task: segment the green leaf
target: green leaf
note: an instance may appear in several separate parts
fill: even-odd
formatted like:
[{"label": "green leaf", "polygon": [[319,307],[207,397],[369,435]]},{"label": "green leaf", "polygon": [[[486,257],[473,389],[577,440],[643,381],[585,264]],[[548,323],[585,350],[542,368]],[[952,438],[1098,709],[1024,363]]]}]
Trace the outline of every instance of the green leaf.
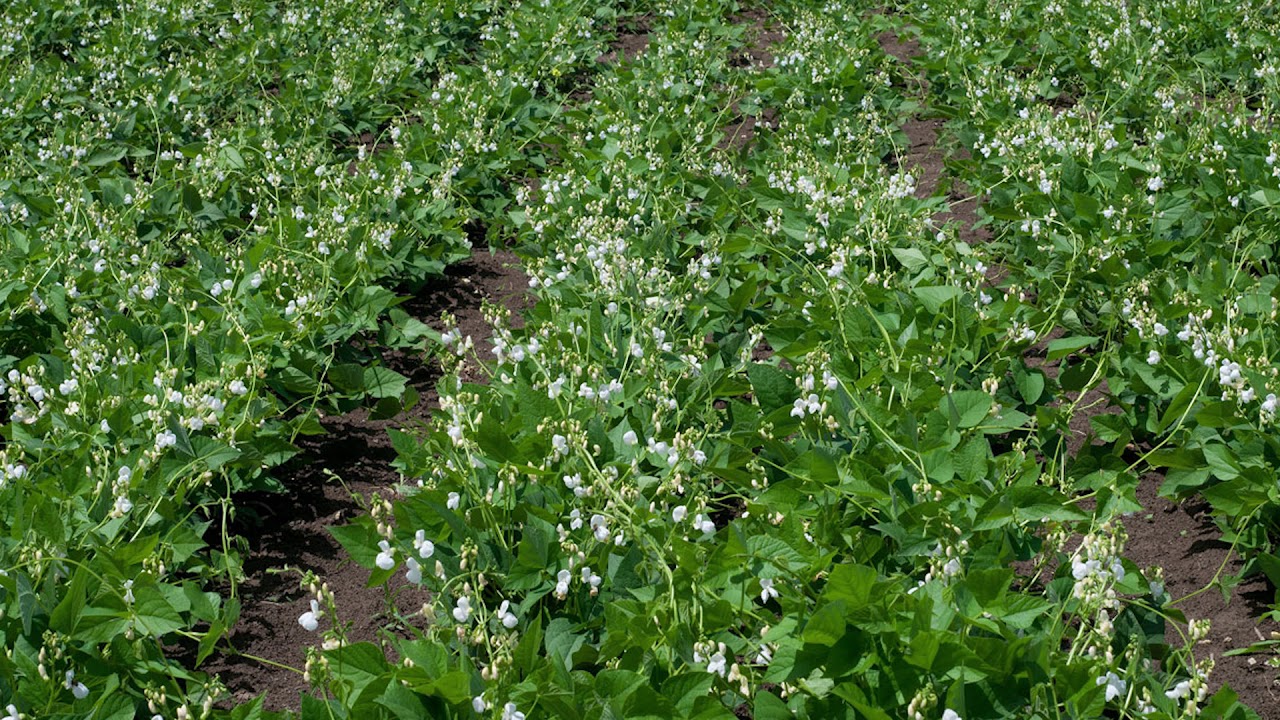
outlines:
[{"label": "green leaf", "polygon": [[355,363],[340,363],[330,367],[326,376],[327,380],[340,392],[353,395],[364,392],[366,371],[364,367]]},{"label": "green leaf", "polygon": [[545,633],[545,646],[547,654],[550,658],[561,663],[566,670],[573,670],[573,656],[585,642],[586,638],[573,632],[573,624],[567,618],[556,618],[547,625]]},{"label": "green leaf", "polygon": [[1155,430],[1157,434],[1162,434],[1183,417],[1198,397],[1201,388],[1189,382],[1173,399],[1169,406],[1161,416],[1158,425]]},{"label": "green leaf", "polygon": [[86,165],[90,167],[102,167],[116,162],[123,158],[127,152],[127,147],[123,145],[117,145],[117,146],[99,149],[90,155],[86,161]]},{"label": "green leaf", "polygon": [[1221,444],[1212,444],[1204,447],[1203,451],[1206,462],[1213,475],[1221,480],[1232,480],[1240,475],[1241,468],[1229,447]]},{"label": "green leaf", "polygon": [[892,252],[899,262],[908,270],[913,272],[928,264],[928,260],[920,250],[913,248],[892,248]]},{"label": "green leaf", "polygon": [[476,438],[477,443],[486,455],[500,462],[507,462],[517,459],[519,452],[515,444],[511,441],[509,431],[491,414],[486,414],[480,424]]},{"label": "green leaf", "polygon": [[381,697],[376,700],[377,704],[388,709],[397,718],[404,720],[418,720],[429,715],[428,711],[420,696],[398,682],[390,682],[386,687]]},{"label": "green leaf", "polygon": [[404,394],[407,383],[407,378],[394,370],[380,366],[365,368],[364,375],[364,387],[371,398],[399,398]]},{"label": "green leaf", "polygon": [[846,628],[846,603],[842,601],[834,601],[822,607],[810,617],[803,630],[802,637],[806,643],[829,646],[833,646],[844,636]]},{"label": "green leaf", "polygon": [[1280,558],[1273,554],[1264,552],[1257,555],[1258,564],[1261,569],[1273,586],[1280,587]]},{"label": "green leaf", "polygon": [[[371,705],[376,701],[376,697],[364,698],[365,691],[373,687],[383,685],[386,681],[385,676],[390,669],[383,651],[370,642],[362,642],[340,647],[326,652],[329,663],[329,670],[335,679],[347,685],[350,690],[347,702],[349,706]],[[381,686],[377,691],[381,694]]]},{"label": "green leaf", "polygon": [[50,617],[50,628],[66,635],[72,635],[79,620],[80,615],[85,605],[87,591],[90,575],[86,567],[78,566],[62,600],[55,608]]},{"label": "green leaf", "polygon": [[326,700],[318,698],[307,692],[300,692],[301,700],[300,714],[301,720],[345,720],[349,715],[338,700]]},{"label": "green leaf", "polygon": [[940,408],[943,415],[954,420],[959,428],[969,428],[977,425],[988,416],[993,405],[993,398],[985,392],[972,390],[961,390],[949,394],[942,399]]},{"label": "green leaf", "polygon": [[912,289],[913,294],[917,297],[928,312],[937,315],[946,303],[959,297],[962,292],[960,288],[953,286],[925,286]]},{"label": "green leaf", "polygon": [[1048,343],[1046,359],[1051,362],[1060,359],[1094,344],[1099,338],[1095,336],[1072,336],[1054,340]]},{"label": "green leaf", "polygon": [[542,616],[540,612],[525,630],[516,648],[513,656],[515,667],[523,672],[526,676],[532,673],[540,656],[543,640]]},{"label": "green leaf", "polygon": [[786,373],[774,366],[760,363],[754,363],[747,366],[747,371],[755,397],[766,414],[782,407],[791,405],[797,395],[797,389],[794,382]]},{"label": "green leaf", "polygon": [[209,470],[216,471],[228,462],[238,459],[242,455],[241,451],[215,439],[203,436],[197,436],[190,439],[194,454],[207,465]]},{"label": "green leaf", "polygon": [[133,699],[121,693],[104,697],[92,715],[93,720],[133,720],[136,716],[136,709]]},{"label": "green leaf", "polygon": [[865,607],[869,602],[878,574],[875,568],[862,565],[841,564],[834,567],[829,574],[822,596],[831,602],[842,601],[850,611]]},{"label": "green leaf", "polygon": [[1250,194],[1250,198],[1255,202],[1263,206],[1270,207],[1280,206],[1280,190],[1269,188],[1262,188]]},{"label": "green leaf", "polygon": [[1035,404],[1040,398],[1043,395],[1046,383],[1044,373],[1037,371],[1029,371],[1024,374],[1019,375],[1017,379],[1017,385],[1020,395],[1025,403],[1030,404]]},{"label": "green leaf", "polygon": [[991,606],[1004,595],[1010,586],[1014,575],[1013,570],[1006,568],[985,568],[969,571],[964,580],[966,586],[980,605],[985,608]]},{"label": "green leaf", "polygon": [[135,589],[135,602],[132,609],[137,627],[145,635],[161,638],[186,626],[179,613],[158,589],[153,586]]},{"label": "green leaf", "polygon": [[700,672],[688,672],[672,676],[665,681],[662,686],[662,694],[675,703],[677,710],[686,715],[691,714],[695,702],[699,699],[706,696],[711,689],[714,679],[710,673]]},{"label": "green leaf", "polygon": [[376,555],[380,552],[377,543],[380,538],[374,530],[363,523],[356,522],[347,525],[337,526],[330,526],[328,530],[356,563],[366,568],[375,568]]},{"label": "green leaf", "polygon": [[239,151],[234,147],[229,145],[221,148],[219,154],[224,163],[231,169],[236,170],[243,170],[246,166],[245,162]]},{"label": "green leaf", "polygon": [[754,720],[790,720],[794,715],[782,700],[770,692],[763,690],[758,690],[754,699],[753,716]]},{"label": "green leaf", "polygon": [[426,695],[438,697],[451,704],[461,704],[471,697],[470,686],[471,688],[470,676],[462,671],[454,670],[445,673],[436,679],[428,683],[419,683],[412,686],[414,691]]}]

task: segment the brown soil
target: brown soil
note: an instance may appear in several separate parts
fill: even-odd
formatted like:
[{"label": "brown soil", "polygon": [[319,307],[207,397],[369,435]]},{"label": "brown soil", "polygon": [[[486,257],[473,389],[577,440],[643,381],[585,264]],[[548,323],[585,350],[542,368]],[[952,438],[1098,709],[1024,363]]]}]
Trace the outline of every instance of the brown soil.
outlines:
[{"label": "brown soil", "polygon": [[629,62],[634,60],[647,49],[649,42],[649,36],[652,29],[653,17],[649,15],[642,15],[630,19],[620,24],[614,41],[610,45],[610,50],[597,58],[597,62],[605,64],[613,64],[619,61]]},{"label": "brown soil", "polygon": [[[1068,420],[1069,435],[1066,439],[1068,457],[1075,457],[1087,442],[1100,443],[1094,435],[1090,418],[1105,414],[1119,414],[1123,410],[1109,401],[1110,388],[1104,378],[1096,385],[1085,390],[1083,394],[1073,391],[1063,391],[1063,400],[1053,400],[1047,407],[1059,407],[1063,402],[1072,403],[1079,401],[1077,409]],[[1022,356],[1027,367],[1041,369],[1049,379],[1057,379],[1060,371],[1061,360],[1046,361],[1049,343],[1066,335],[1065,329],[1055,328],[1030,347]]]},{"label": "brown soil", "polygon": [[[958,235],[961,240],[970,244],[985,243],[991,239],[991,232],[985,227],[975,227],[980,219],[977,214],[979,197],[966,197],[967,188],[950,180],[945,167],[947,152],[941,147],[940,138],[944,123],[940,118],[913,117],[904,124],[902,129],[907,138],[906,146],[889,159],[890,165],[908,170],[916,177],[916,198],[926,199],[937,195],[947,183],[949,208],[934,215],[933,223],[940,226],[956,222],[959,226]],[[920,44],[914,39],[904,39],[892,32],[883,32],[877,38],[882,51],[904,63],[914,64],[914,58],[920,54]],[[922,97],[927,96],[928,78],[921,72],[914,75]],[[968,151],[961,147],[955,154],[963,160],[969,157]],[[992,268],[991,272],[999,276],[999,268]]]},{"label": "brown soil", "polygon": [[904,39],[892,31],[886,31],[877,36],[877,41],[884,52],[900,61],[911,64],[916,56],[920,55],[920,43],[913,38]]},{"label": "brown soil", "polygon": [[[1214,584],[1216,577],[1227,577],[1239,571],[1242,561],[1223,540],[1206,503],[1198,498],[1175,504],[1156,495],[1161,478],[1152,474],[1142,479],[1136,496],[1145,511],[1124,521],[1129,538],[1124,555],[1143,568],[1155,566],[1163,567],[1166,591],[1189,620],[1210,619],[1210,635],[1196,648],[1197,659],[1210,655],[1217,662],[1210,681],[1213,692],[1227,684],[1264,720],[1280,720],[1280,688],[1275,670],[1266,666],[1267,655],[1222,657],[1225,651],[1246,647],[1280,629],[1276,622],[1259,620],[1268,610],[1275,591],[1263,576],[1253,576],[1232,589],[1228,600]],[[937,146],[942,120],[915,117],[903,126],[909,145],[897,162],[916,173],[918,198],[934,197],[945,177],[944,155]],[[1092,436],[1091,416],[1121,411],[1107,400],[1109,392],[1105,381],[1085,392],[1077,412],[1069,419],[1068,454],[1074,457]],[[955,194],[959,188],[952,190],[950,210],[935,216],[935,220],[960,222],[962,239],[973,244],[991,239],[987,228],[976,229],[978,198]],[[886,31],[877,38],[885,53],[910,64],[920,51],[918,42]],[[1044,362],[1044,353],[1049,341],[1064,334],[1058,329],[1035,345],[1027,354],[1027,366],[1040,367],[1049,375],[1056,378],[1058,362]],[[1181,646],[1186,627],[1170,621],[1165,637],[1172,646]],[[1034,562],[1014,563],[1020,576],[1029,576]],[[1067,401],[1075,402],[1078,393],[1067,393]],[[920,77],[921,87],[927,90],[927,79]]]},{"label": "brown soil", "polygon": [[[748,150],[754,146],[757,126],[762,126],[766,128],[777,128],[778,112],[773,108],[763,108],[759,116],[736,114],[734,120],[721,128],[725,135],[717,146],[719,150],[734,151]],[[738,111],[736,102],[732,110]]]},{"label": "brown soil", "polygon": [[770,48],[785,39],[785,34],[775,23],[767,10],[761,9],[751,9],[730,17],[731,22],[738,25],[746,25],[746,43],[740,55],[734,58],[732,64],[745,67],[767,68],[775,66],[775,59]]},{"label": "brown soil", "polygon": [[[1165,586],[1173,607],[1183,612],[1189,620],[1209,619],[1211,623],[1209,636],[1196,648],[1196,658],[1213,657],[1216,665],[1210,677],[1211,692],[1227,684],[1265,720],[1280,720],[1280,685],[1276,685],[1277,671],[1266,665],[1267,654],[1222,657],[1223,652],[1248,646],[1280,630],[1280,623],[1259,619],[1269,608],[1274,591],[1263,575],[1254,575],[1231,590],[1231,598],[1225,601],[1218,587],[1210,587],[1221,567],[1221,578],[1240,571],[1241,563],[1212,520],[1209,505],[1197,497],[1177,504],[1156,495],[1162,478],[1154,473],[1143,478],[1138,489],[1138,499],[1146,511],[1124,520],[1129,539],[1124,555],[1142,568],[1159,565],[1164,571]],[[1170,622],[1165,637],[1174,646],[1182,645],[1186,627]]]},{"label": "brown soil", "polygon": [[[733,24],[746,25],[745,44],[736,56],[732,58],[730,64],[735,67],[762,69],[773,67],[776,61],[770,49],[784,39],[785,35],[772,19],[767,11],[760,9],[752,9],[730,17]],[[736,100],[731,107],[734,119],[720,129],[725,134],[717,146],[721,150],[736,152],[750,149],[755,145],[756,127],[776,128],[778,123],[778,111],[770,107],[762,108],[758,116],[742,114]]]},{"label": "brown soil", "polygon": [[[302,571],[312,571],[333,590],[340,621],[351,625],[346,634],[349,642],[379,641],[383,626],[396,614],[413,615],[430,596],[425,591],[410,587],[398,573],[385,588],[365,588],[369,572],[351,561],[328,530],[363,512],[372,493],[393,498],[402,479],[390,464],[396,457],[386,430],[421,425],[437,405],[434,385],[440,374],[435,364],[405,353],[387,353],[383,363],[406,375],[422,397],[419,404],[393,419],[373,420],[364,408],[344,415],[321,418],[327,435],[299,438],[302,453],[276,474],[287,489],[285,494],[248,494],[235,498],[244,520],[255,515],[259,521],[235,529],[249,544],[244,566],[246,580],[238,589],[243,614],[227,640],[242,656],[229,652],[212,655],[200,669],[220,676],[237,703],[265,694],[268,710],[297,709],[306,686],[300,673],[307,649],[321,642],[320,632],[308,632],[297,623],[311,599],[299,586]],[[517,314],[528,305],[527,280],[511,252],[478,250],[470,259],[449,268],[443,277],[400,306],[411,315],[439,329],[441,312],[452,312],[463,335],[472,337],[482,360],[492,359],[491,330],[479,310],[483,300],[499,303]],[[477,364],[463,366],[464,381],[484,381]],[[287,667],[264,664],[244,656],[255,656]]]}]

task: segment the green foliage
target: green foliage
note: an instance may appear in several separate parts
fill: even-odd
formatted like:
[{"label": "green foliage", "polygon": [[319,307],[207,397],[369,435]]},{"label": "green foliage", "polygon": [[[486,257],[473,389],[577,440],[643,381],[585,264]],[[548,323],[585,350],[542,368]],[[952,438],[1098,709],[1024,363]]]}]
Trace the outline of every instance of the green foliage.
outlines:
[{"label": "green foliage", "polygon": [[[217,717],[270,718],[261,700],[231,707],[219,682],[198,670],[239,619],[243,559],[230,530],[239,491],[279,488],[271,474],[329,414],[364,406],[388,419],[420,399],[407,377],[379,363],[382,349],[427,354],[444,371],[429,428],[390,431],[406,492],[332,534],[392,602],[395,575],[430,589],[431,602],[407,615],[391,602],[379,643],[347,640],[343,612],[316,577],[298,621],[316,631],[301,718],[531,717],[779,718],[1248,716],[1230,688],[1207,697],[1209,668],[1194,645],[1166,642],[1166,623],[1186,621],[1162,587],[1161,572],[1126,559],[1124,523],[1143,473],[1163,474],[1162,495],[1204,497],[1251,571],[1277,580],[1276,238],[1280,149],[1270,125],[1279,101],[1276,10],[1141,0],[1124,9],[1085,0],[993,4],[942,0],[875,15],[866,3],[580,2],[281,3],[172,0],[126,9],[66,0],[6,5],[0,189],[0,437],[0,695],[27,717],[168,717],[183,706]],[[398,306],[478,241],[514,245],[526,262],[534,303],[519,323],[495,306],[491,356],[445,319],[439,332]],[[904,122],[928,111],[946,116],[954,183],[923,198]],[[939,213],[964,192],[979,197],[983,244]],[[909,63],[886,54],[876,35],[918,38],[922,55]],[[1113,408],[1088,420],[1092,444],[1075,437],[1089,402]],[[194,662],[165,656],[180,641],[196,647]]]}]

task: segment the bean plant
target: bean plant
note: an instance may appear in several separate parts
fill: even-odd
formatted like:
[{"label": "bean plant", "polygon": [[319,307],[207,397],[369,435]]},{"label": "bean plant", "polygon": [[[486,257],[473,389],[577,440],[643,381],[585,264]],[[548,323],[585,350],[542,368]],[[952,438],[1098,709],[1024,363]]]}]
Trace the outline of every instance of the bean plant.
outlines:
[{"label": "bean plant", "polygon": [[[330,531],[375,587],[385,586],[390,618],[376,642],[349,639],[346,613],[320,575],[304,575],[297,622],[310,633],[301,718],[1254,718],[1253,702],[1214,682],[1206,621],[1182,615],[1159,567],[1139,567],[1125,553],[1140,477],[1158,474],[1166,498],[1204,497],[1247,574],[1280,583],[1277,394],[1280,18],[1270,3],[931,0],[917,3],[576,0],[285,3],[266,0],[16,0],[0,12],[0,137],[0,421],[0,700],[9,720],[40,717],[273,718],[261,698],[237,705],[205,660],[236,651],[228,637],[244,609],[247,543],[234,532],[246,491],[275,491],[303,436],[325,433],[320,416],[366,407],[374,418],[402,419],[421,393],[381,360],[385,350],[409,351],[441,369],[429,421],[389,430],[403,484],[376,493],[364,514]],[[455,262],[489,247],[513,247],[528,278],[529,309],[484,305],[492,338],[471,337],[453,316],[413,317],[400,306]],[[944,178],[929,180],[905,127],[937,118]],[[408,585],[428,589],[430,601],[406,615],[395,601]],[[982,238],[948,211],[976,201]],[[619,33],[645,32],[644,50],[620,53]],[[1081,438],[1076,420],[1098,401],[1108,406]],[[919,46],[914,59],[887,52],[887,36]]]}]

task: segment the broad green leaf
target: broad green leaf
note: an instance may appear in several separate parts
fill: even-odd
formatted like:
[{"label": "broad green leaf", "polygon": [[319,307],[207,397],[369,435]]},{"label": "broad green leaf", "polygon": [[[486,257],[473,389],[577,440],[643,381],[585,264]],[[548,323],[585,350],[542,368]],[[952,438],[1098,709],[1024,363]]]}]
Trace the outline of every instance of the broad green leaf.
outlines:
[{"label": "broad green leaf", "polygon": [[758,363],[753,363],[747,367],[748,375],[750,379],[753,392],[762,409],[767,413],[782,407],[791,405],[798,393],[795,383],[788,375],[774,366]]},{"label": "broad green leaf", "polygon": [[1071,336],[1053,340],[1048,343],[1046,359],[1050,362],[1060,359],[1094,344],[1100,339],[1095,336]]},{"label": "broad green leaf", "polygon": [[402,374],[385,367],[375,366],[364,369],[364,387],[369,396],[375,398],[399,398],[404,394],[407,380]]},{"label": "broad green leaf", "polygon": [[976,426],[989,415],[994,402],[991,396],[983,391],[961,390],[949,394],[942,399],[940,409],[945,416],[954,420],[959,428],[968,428]]},{"label": "broad green leaf", "polygon": [[959,297],[962,293],[960,288],[953,286],[923,286],[914,288],[912,292],[930,314],[938,314],[946,303]]},{"label": "broad green leaf", "polygon": [[805,642],[813,644],[831,646],[835,645],[845,633],[846,627],[846,605],[844,601],[837,600],[829,603],[817,610],[809,619],[804,628],[802,635]]}]

